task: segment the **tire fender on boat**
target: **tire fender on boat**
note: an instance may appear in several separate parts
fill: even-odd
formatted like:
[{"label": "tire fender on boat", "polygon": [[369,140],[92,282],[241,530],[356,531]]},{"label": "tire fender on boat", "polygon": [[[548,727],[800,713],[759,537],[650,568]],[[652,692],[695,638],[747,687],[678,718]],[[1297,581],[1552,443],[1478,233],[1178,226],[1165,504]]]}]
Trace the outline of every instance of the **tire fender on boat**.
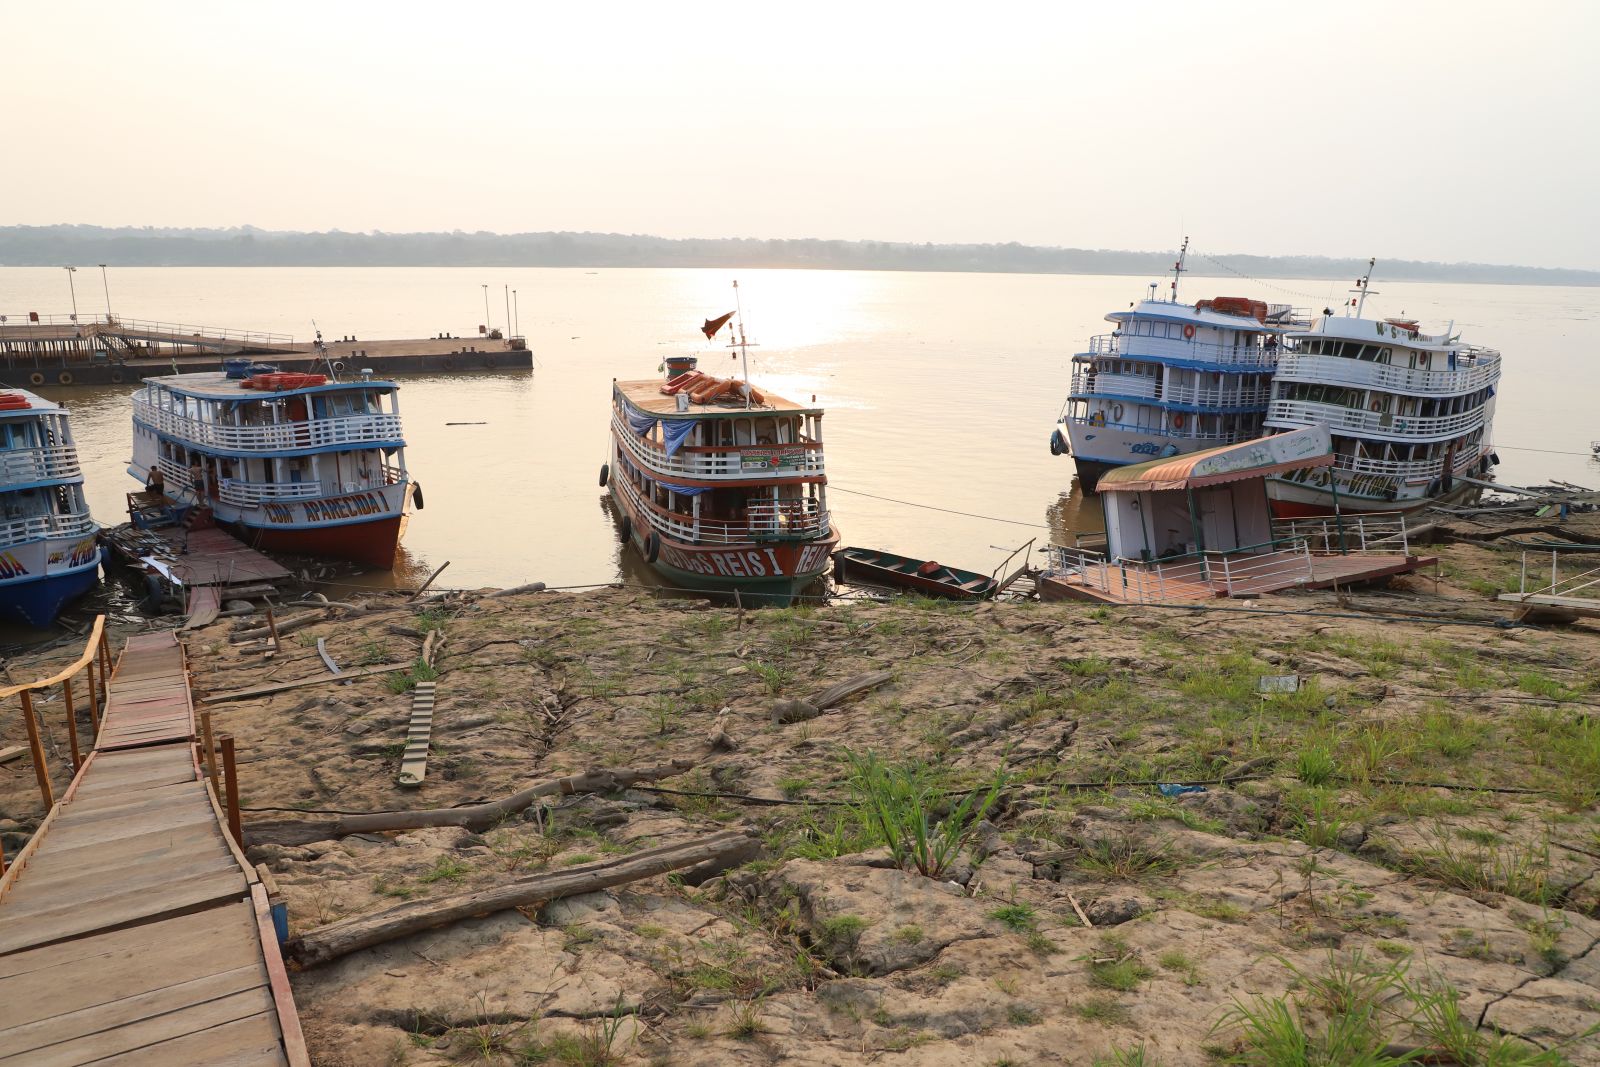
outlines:
[{"label": "tire fender on boat", "polygon": [[45,381],[43,373],[35,372],[30,375],[30,383],[34,385],[43,385]]},{"label": "tire fender on boat", "polygon": [[661,539],[657,532],[652,531],[646,540],[645,549],[645,556],[646,562],[652,564],[656,562],[659,555],[661,544]]},{"label": "tire fender on boat", "polygon": [[606,487],[609,479],[609,464],[603,464],[599,472],[598,483],[600,487]]},{"label": "tire fender on boat", "polygon": [[1051,454],[1057,456],[1061,455],[1067,452],[1067,444],[1059,428],[1052,431],[1050,439],[1050,446]]},{"label": "tire fender on boat", "polygon": [[1110,411],[1110,418],[1112,422],[1121,423],[1124,412],[1123,406],[1119,403],[1113,405]]},{"label": "tire fender on boat", "polygon": [[123,384],[125,380],[125,376],[122,370],[118,369],[113,369],[110,373],[110,381],[114,384]]},{"label": "tire fender on boat", "polygon": [[632,528],[632,523],[630,515],[624,514],[621,519],[620,528],[620,537],[625,546],[631,540]]},{"label": "tire fender on boat", "polygon": [[413,503],[419,512],[425,508],[423,493],[420,483],[412,482],[412,495]]}]

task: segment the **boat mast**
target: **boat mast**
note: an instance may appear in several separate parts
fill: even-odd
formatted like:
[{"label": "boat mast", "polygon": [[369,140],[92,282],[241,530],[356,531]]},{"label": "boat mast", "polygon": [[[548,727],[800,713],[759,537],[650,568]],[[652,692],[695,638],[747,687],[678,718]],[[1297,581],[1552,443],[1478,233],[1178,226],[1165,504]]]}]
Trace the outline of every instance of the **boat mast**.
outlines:
[{"label": "boat mast", "polygon": [[740,349],[743,375],[745,387],[743,391],[746,409],[751,408],[751,394],[748,370],[748,346],[742,316],[742,303],[740,299],[738,281],[734,280],[733,285],[736,301],[736,316],[738,335],[738,340],[727,347]]},{"label": "boat mast", "polygon": [[1355,318],[1361,318],[1365,300],[1369,294],[1377,295],[1374,291],[1370,291],[1368,287],[1375,264],[1375,257],[1369,259],[1368,270],[1364,276],[1356,281],[1356,288],[1349,291],[1354,294],[1358,294],[1358,299],[1351,302],[1355,307]]},{"label": "boat mast", "polygon": [[1176,303],[1178,295],[1178,285],[1180,276],[1186,269],[1184,265],[1189,239],[1186,235],[1181,246],[1179,256],[1173,268],[1173,277],[1170,289],[1171,302]]}]

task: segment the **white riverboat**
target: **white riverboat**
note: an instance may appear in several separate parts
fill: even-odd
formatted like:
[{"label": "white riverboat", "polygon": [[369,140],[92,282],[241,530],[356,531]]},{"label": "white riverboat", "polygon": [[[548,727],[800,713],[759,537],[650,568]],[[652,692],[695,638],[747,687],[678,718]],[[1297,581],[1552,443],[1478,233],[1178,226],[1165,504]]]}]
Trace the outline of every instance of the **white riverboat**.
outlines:
[{"label": "white riverboat", "polygon": [[261,374],[237,378],[216,371],[147,378],[133,397],[134,453],[129,473],[197,513],[188,522],[215,521],[257,549],[345,560],[381,569],[392,568],[414,486],[406,470],[396,382],[365,378],[340,383],[315,374]]},{"label": "white riverboat", "polygon": [[97,583],[100,558],[96,525],[85,502],[82,472],[65,408],[25,390],[0,391],[0,618],[39,627],[50,625],[65,605]]},{"label": "white riverboat", "polygon": [[1168,295],[1157,299],[1154,282],[1147,298],[1104,317],[1116,327],[1111,333],[1092,337],[1087,351],[1074,355],[1071,392],[1051,440],[1052,453],[1073,456],[1081,488],[1091,492],[1102,473],[1115,467],[1251,440],[1262,435],[1272,376],[1287,330],[1300,325],[1291,306],[1238,297],[1205,298],[1192,305],[1178,302],[1178,286],[1188,245],[1186,240],[1175,265]]},{"label": "white riverboat", "polygon": [[1342,316],[1328,309],[1304,331],[1290,333],[1274,379],[1266,423],[1269,432],[1283,432],[1321,423],[1333,436],[1335,463],[1329,467],[1280,474],[1268,481],[1275,514],[1281,517],[1324,515],[1335,511],[1410,511],[1436,501],[1463,498],[1479,491],[1460,477],[1484,477],[1498,461],[1492,449],[1492,424],[1501,366],[1500,352],[1462,343],[1451,324],[1438,333],[1424,333],[1417,321],[1402,316],[1376,320],[1363,317],[1371,275],[1371,262],[1366,276],[1358,280]]}]

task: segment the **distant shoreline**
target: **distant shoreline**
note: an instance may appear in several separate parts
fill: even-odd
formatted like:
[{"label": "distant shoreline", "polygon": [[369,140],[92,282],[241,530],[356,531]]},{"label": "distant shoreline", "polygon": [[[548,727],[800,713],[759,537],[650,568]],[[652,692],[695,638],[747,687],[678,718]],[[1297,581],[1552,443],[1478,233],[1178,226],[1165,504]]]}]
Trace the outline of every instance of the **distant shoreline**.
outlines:
[{"label": "distant shoreline", "polygon": [[[642,235],[554,232],[500,235],[486,232],[417,233],[271,232],[248,227],[232,229],[113,228],[59,225],[0,227],[0,266],[31,267],[105,262],[119,267],[482,267],[796,269],[1161,276],[1171,268],[1174,253],[1045,247],[1016,244],[938,244],[810,239],[701,238],[673,239]],[[1600,287],[1600,270],[1380,259],[1377,276],[1392,281]],[[1187,265],[1195,275],[1239,275],[1242,285],[1255,278],[1317,280],[1354,278],[1365,269],[1365,260],[1312,256],[1261,256],[1223,252],[1213,259],[1193,252]]]}]

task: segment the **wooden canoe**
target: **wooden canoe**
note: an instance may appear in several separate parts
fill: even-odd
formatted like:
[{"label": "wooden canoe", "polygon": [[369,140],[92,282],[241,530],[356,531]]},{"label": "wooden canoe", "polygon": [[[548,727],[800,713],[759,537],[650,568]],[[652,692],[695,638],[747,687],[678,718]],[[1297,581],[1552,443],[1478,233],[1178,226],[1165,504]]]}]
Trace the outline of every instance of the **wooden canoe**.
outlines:
[{"label": "wooden canoe", "polygon": [[928,595],[965,600],[980,600],[993,595],[999,583],[990,576],[870,548],[844,547],[834,553],[835,570],[837,578],[910,589]]}]

